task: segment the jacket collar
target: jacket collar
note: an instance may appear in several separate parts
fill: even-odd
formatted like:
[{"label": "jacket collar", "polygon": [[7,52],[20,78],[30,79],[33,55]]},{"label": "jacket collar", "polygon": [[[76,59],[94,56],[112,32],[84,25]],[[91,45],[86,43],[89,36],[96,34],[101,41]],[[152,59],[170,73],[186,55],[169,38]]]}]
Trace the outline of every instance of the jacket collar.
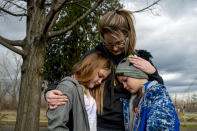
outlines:
[{"label": "jacket collar", "polygon": [[143,95],[145,91],[149,90],[151,86],[158,84],[158,82],[156,81],[149,81],[143,85],[142,91]]}]

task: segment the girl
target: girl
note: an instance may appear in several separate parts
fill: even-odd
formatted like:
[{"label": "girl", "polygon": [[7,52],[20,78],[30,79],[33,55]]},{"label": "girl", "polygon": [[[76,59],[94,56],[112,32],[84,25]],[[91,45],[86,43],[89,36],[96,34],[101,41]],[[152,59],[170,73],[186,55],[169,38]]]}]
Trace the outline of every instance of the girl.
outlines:
[{"label": "girl", "polygon": [[124,58],[118,65],[116,72],[118,79],[123,85],[125,89],[126,89],[132,94],[130,100],[122,98],[121,101],[123,101],[123,109],[125,120],[125,130],[128,131],[161,131],[165,130],[172,131],[177,131],[179,130],[179,126],[180,124],[177,116],[176,111],[168,93],[165,86],[161,84],[160,83],[159,85],[157,81],[148,81],[148,75],[141,70],[135,67],[127,60],[129,58]]},{"label": "girl", "polygon": [[96,112],[102,113],[103,103],[103,95],[104,85],[100,83],[107,78],[111,71],[112,66],[111,62],[106,55],[100,52],[95,52],[86,57],[85,59],[79,62],[73,67],[72,76],[66,77],[58,84],[57,89],[61,91],[65,95],[68,97],[68,102],[61,106],[59,106],[54,110],[49,109],[47,112],[47,116],[49,121],[48,130],[53,131],[59,130],[90,131],[96,131]]}]

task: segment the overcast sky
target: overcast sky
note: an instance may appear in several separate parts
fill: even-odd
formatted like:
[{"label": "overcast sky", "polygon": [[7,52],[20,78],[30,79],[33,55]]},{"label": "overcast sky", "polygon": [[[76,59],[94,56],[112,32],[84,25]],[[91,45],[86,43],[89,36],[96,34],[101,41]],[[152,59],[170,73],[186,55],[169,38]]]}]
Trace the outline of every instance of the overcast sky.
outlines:
[{"label": "overcast sky", "polygon": [[[159,73],[163,76],[165,84],[171,93],[180,93],[182,92],[187,93],[195,92],[197,95],[197,37],[197,0],[162,0],[159,4],[159,6],[155,6],[156,10],[153,10],[154,14],[158,15],[154,15],[149,12],[135,14],[136,27],[137,37],[137,49],[145,49],[151,52],[154,58],[153,59],[154,64],[158,67]],[[133,2],[135,0],[131,0],[132,2],[128,2],[127,0],[123,0],[123,5],[124,3],[126,9],[133,10],[139,9],[139,4],[141,8],[145,6],[138,2],[138,3]],[[140,0],[145,1],[147,0]]]},{"label": "overcast sky", "polygon": [[[149,12],[139,13],[135,14],[135,23],[137,35],[137,49],[145,49],[149,51],[153,56],[153,62],[156,66],[164,79],[165,84],[170,93],[186,93],[197,92],[197,28],[197,0],[162,0],[157,7],[156,5],[153,11],[154,15]],[[20,20],[13,17],[7,16],[3,18],[0,16],[0,35],[13,40],[18,39],[23,39],[25,36],[25,19]],[[146,6],[148,0],[137,0],[137,2],[134,0],[122,0],[123,4],[124,4],[126,9],[133,10],[141,9]],[[6,49],[0,45],[0,54],[5,53]]]}]

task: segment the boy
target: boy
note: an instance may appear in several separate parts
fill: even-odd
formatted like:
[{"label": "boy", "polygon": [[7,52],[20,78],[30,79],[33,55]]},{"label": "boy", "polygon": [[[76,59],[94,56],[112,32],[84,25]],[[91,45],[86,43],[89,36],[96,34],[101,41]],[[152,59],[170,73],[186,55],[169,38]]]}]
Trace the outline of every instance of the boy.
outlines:
[{"label": "boy", "polygon": [[130,100],[124,99],[120,99],[123,103],[123,108],[125,124],[125,130],[128,131],[132,131],[130,130],[137,131],[153,131],[164,130],[175,131],[179,130],[179,126],[180,124],[177,116],[176,111],[168,93],[165,86],[161,84],[160,83],[159,85],[157,81],[148,81],[148,75],[139,69],[133,66],[128,60],[129,56],[121,61],[118,65],[116,72],[118,79],[123,85],[125,89],[126,89],[132,94]]}]

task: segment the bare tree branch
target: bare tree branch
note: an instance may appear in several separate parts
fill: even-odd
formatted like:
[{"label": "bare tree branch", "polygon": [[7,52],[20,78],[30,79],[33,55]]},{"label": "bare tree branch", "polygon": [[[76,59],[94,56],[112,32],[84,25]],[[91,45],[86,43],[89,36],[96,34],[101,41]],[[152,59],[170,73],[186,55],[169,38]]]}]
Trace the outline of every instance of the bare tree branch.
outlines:
[{"label": "bare tree branch", "polygon": [[22,61],[21,56],[19,59],[16,55],[16,54],[13,53],[14,60],[16,65],[15,70],[15,74],[13,79],[15,80],[11,83],[13,83],[12,87],[14,88],[13,91],[13,93],[16,93],[18,91],[18,87],[17,89],[16,87],[19,81],[20,77],[19,78],[21,70]]},{"label": "bare tree branch", "polygon": [[23,11],[27,11],[25,8],[15,3],[10,0],[6,0],[7,2],[12,4],[13,5],[14,5],[19,8],[25,10]]},{"label": "bare tree branch", "polygon": [[23,43],[23,41],[18,40],[14,41],[8,40],[0,36],[0,44],[1,44],[14,52],[22,56],[25,56],[25,52],[24,51],[19,49],[13,46],[18,46],[22,47]]},{"label": "bare tree branch", "polygon": [[24,13],[20,14],[16,14],[5,9],[0,7],[0,11],[2,11],[10,15],[15,16],[26,16],[28,15]]},{"label": "bare tree branch", "polygon": [[50,31],[52,27],[55,23],[58,18],[61,11],[58,11],[55,15],[48,29],[48,31]]},{"label": "bare tree branch", "polygon": [[13,46],[18,46],[23,47],[23,41],[22,40],[18,40],[12,41],[7,39],[0,36],[0,42],[8,43]]},{"label": "bare tree branch", "polygon": [[[80,0],[76,1],[66,2],[66,5],[78,3],[86,1],[90,1],[88,0]],[[45,3],[46,6],[51,6],[51,3]]]},{"label": "bare tree branch", "polygon": [[40,6],[42,8],[44,8],[46,0],[42,0]]},{"label": "bare tree branch", "polygon": [[2,74],[7,75],[3,77],[9,77],[9,78],[12,82],[13,79],[11,74],[8,68],[11,63],[10,62],[7,56],[8,56],[8,53],[4,54],[1,58],[2,59],[0,65],[1,68],[3,68],[3,70]]},{"label": "bare tree branch", "polygon": [[77,2],[75,2],[75,4],[87,10],[89,9],[89,8],[85,6],[80,4]]},{"label": "bare tree branch", "polygon": [[148,9],[152,6],[155,5],[160,1],[162,0],[158,0],[156,1],[150,5],[142,9],[134,11],[131,12],[136,13],[138,13],[144,11]]},{"label": "bare tree branch", "polygon": [[77,0],[79,1],[75,1],[67,2],[67,4],[74,4],[86,1],[90,1],[88,0]]},{"label": "bare tree branch", "polygon": [[57,0],[55,1],[51,4],[51,9],[46,17],[46,19],[43,32],[44,33],[48,31],[50,24],[51,26],[51,21],[53,21],[53,19],[56,13],[60,10],[61,10],[61,9],[66,2],[66,0],[58,0],[60,1]]},{"label": "bare tree branch", "polygon": [[48,39],[49,38],[56,36],[61,35],[68,31],[73,27],[80,21],[88,15],[99,6],[102,1],[103,3],[103,0],[96,0],[98,1],[94,4],[95,5],[91,7],[93,8],[88,9],[85,13],[73,22],[72,23],[72,24],[66,27],[61,30],[57,31],[48,32],[47,37],[48,35]]},{"label": "bare tree branch", "polygon": [[[86,0],[78,0],[80,1],[68,2],[67,1],[66,5],[73,4],[75,4],[87,10],[89,9],[89,8],[80,4],[80,2],[88,1]],[[59,10],[55,15],[48,29],[48,31],[51,31],[52,26],[54,25],[59,16],[60,12]],[[98,14],[98,13],[94,11],[94,13]],[[49,5],[51,5],[50,3]],[[100,14],[99,13],[99,15],[100,15]]]},{"label": "bare tree branch", "polygon": [[[18,86],[20,82],[20,73],[21,69],[22,59],[21,57],[17,57],[16,53],[12,53],[12,56],[8,55],[11,54],[7,51],[4,55],[4,52],[1,57],[0,66],[0,67],[2,70],[1,72],[0,70],[1,76],[1,78],[7,78],[3,81],[5,82],[8,81],[10,86],[9,87],[9,91],[11,94],[12,95],[16,95],[16,92],[17,94],[19,88],[17,88],[17,84]],[[10,57],[13,57],[14,59],[14,60],[12,63]],[[13,68],[9,68],[13,66],[14,66]]]},{"label": "bare tree branch", "polygon": [[[77,2],[73,3],[87,10],[89,9],[89,8],[85,6],[80,4],[79,2]],[[101,15],[103,15],[99,13],[94,10],[93,12],[96,14]]]}]

